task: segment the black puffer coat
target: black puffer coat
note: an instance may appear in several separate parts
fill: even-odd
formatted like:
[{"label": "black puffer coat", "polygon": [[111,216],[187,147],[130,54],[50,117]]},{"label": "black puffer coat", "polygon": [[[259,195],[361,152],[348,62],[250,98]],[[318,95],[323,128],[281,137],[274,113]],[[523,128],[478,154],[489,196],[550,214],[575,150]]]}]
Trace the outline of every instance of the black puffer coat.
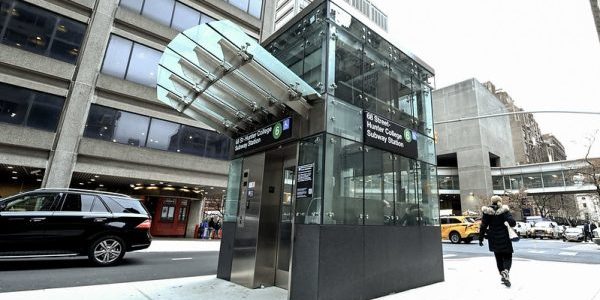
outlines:
[{"label": "black puffer coat", "polygon": [[513,252],[512,242],[510,240],[506,226],[504,224],[505,221],[512,227],[516,226],[516,222],[509,211],[509,207],[505,205],[502,206],[493,205],[482,207],[483,216],[481,225],[480,227],[479,240],[482,241],[487,231],[487,237],[490,251],[494,252],[509,253]]}]

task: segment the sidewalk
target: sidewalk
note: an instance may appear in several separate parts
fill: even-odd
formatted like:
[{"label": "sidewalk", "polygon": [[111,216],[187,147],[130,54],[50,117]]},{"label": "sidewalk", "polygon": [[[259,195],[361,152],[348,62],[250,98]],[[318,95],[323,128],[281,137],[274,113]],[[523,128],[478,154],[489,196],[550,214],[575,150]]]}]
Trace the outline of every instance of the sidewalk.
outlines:
[{"label": "sidewalk", "polygon": [[191,252],[220,251],[220,240],[207,240],[193,239],[171,238],[154,238],[149,248],[141,250],[135,252]]},{"label": "sidewalk", "polygon": [[[600,265],[593,265],[514,259],[511,277],[513,285],[510,289],[500,284],[500,279],[495,270],[495,259],[491,256],[474,258],[456,259],[449,257],[444,260],[446,281],[441,283],[427,286],[380,298],[380,300],[453,300],[465,297],[470,299],[501,300],[521,299],[530,300],[574,299],[581,300],[600,300]],[[77,299],[123,299],[128,300],[173,299],[183,300],[190,299],[211,299],[282,300],[287,299],[287,291],[273,287],[251,290],[232,283],[218,279],[214,276],[202,276],[185,278],[65,288],[18,292],[0,294],[0,299],[20,300],[39,299],[58,299],[62,300]]]}]

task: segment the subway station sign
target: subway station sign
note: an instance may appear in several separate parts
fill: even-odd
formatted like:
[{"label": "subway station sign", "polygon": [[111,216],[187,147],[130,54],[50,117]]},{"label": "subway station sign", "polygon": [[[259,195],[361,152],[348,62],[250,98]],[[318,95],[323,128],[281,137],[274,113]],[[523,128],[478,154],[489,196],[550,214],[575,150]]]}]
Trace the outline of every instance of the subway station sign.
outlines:
[{"label": "subway station sign", "polygon": [[252,151],[268,145],[283,141],[291,137],[292,137],[292,118],[289,117],[257,130],[253,132],[235,139],[234,151],[234,155],[238,155]]},{"label": "subway station sign", "polygon": [[407,157],[415,159],[418,159],[417,134],[412,130],[404,127],[386,118],[368,111],[364,111],[363,120],[364,140],[364,144]]}]

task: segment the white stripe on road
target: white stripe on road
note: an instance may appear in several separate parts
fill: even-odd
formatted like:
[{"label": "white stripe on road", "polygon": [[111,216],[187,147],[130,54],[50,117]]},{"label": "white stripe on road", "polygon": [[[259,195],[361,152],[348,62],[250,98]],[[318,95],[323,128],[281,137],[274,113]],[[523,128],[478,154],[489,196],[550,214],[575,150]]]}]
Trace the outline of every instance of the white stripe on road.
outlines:
[{"label": "white stripe on road", "polygon": [[445,254],[444,253],[443,258],[448,258],[456,256],[456,254]]},{"label": "white stripe on road", "polygon": [[191,260],[194,258],[188,257],[186,258],[174,258],[170,259],[173,261],[186,260]]},{"label": "white stripe on road", "polygon": [[530,250],[527,252],[531,253],[535,253],[540,254],[547,252],[546,251],[540,250]]},{"label": "white stripe on road", "polygon": [[559,255],[561,255],[574,256],[578,254],[578,252],[560,252]]}]

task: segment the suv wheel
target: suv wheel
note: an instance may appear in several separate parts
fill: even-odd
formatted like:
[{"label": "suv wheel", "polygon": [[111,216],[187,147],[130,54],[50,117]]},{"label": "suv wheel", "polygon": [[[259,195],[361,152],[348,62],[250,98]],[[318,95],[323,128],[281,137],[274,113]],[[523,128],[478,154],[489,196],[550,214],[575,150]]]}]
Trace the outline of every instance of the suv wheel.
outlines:
[{"label": "suv wheel", "polygon": [[456,244],[460,243],[461,237],[460,239],[460,234],[457,232],[454,231],[450,233],[449,238],[451,242],[451,243]]},{"label": "suv wheel", "polygon": [[105,236],[98,239],[90,245],[88,252],[88,258],[95,264],[99,266],[108,266],[118,264],[122,259],[125,253],[125,245],[122,239],[116,236]]}]

